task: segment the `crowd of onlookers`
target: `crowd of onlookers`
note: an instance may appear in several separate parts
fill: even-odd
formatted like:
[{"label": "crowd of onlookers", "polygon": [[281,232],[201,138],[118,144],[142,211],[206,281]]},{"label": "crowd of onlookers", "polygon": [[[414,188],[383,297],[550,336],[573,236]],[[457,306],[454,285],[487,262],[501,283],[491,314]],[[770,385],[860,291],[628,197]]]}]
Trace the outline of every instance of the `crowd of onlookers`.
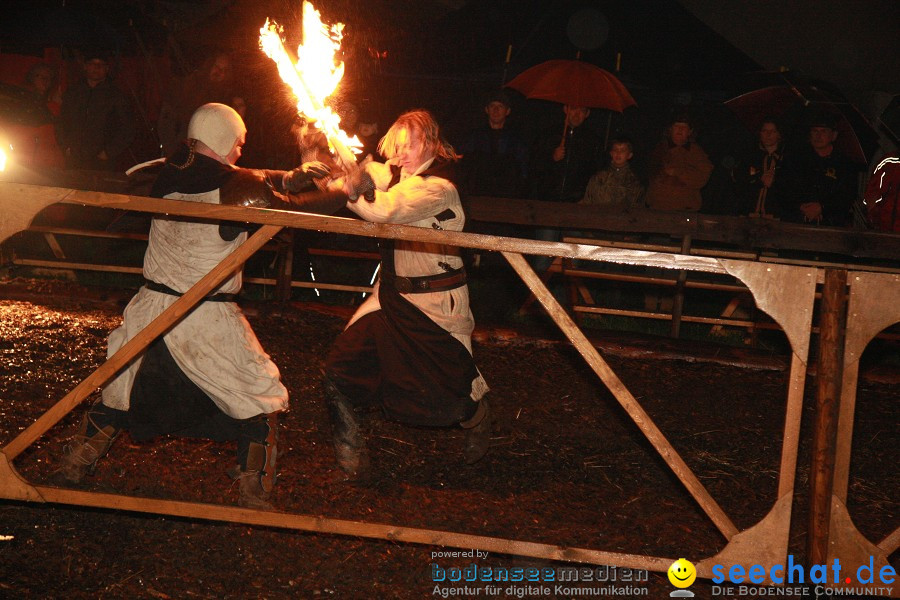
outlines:
[{"label": "crowd of onlookers", "polygon": [[[703,192],[716,168],[697,141],[694,117],[684,106],[673,111],[659,140],[644,161],[641,173],[632,166],[636,146],[626,134],[608,135],[608,142],[586,124],[590,110],[583,107],[563,106],[563,130],[553,129],[529,145],[522,134],[506,127],[512,103],[508,95],[501,91],[489,97],[484,108],[488,120],[457,147],[463,156],[466,192],[476,195],[531,198],[540,200],[598,205],[618,210],[701,211],[704,206]],[[727,174],[729,198],[728,209],[717,212],[816,225],[868,227],[888,231],[900,231],[900,219],[897,214],[897,183],[900,178],[900,161],[896,154],[883,157],[869,174],[834,147],[838,134],[837,115],[821,109],[807,112],[803,126],[807,138],[786,152],[781,125],[776,117],[764,118],[753,142],[745,149],[736,148]]]},{"label": "crowd of onlookers", "polygon": [[[486,97],[480,124],[449,139],[462,157],[459,189],[466,195],[518,198],[597,205],[623,210],[704,211],[704,192],[714,172],[721,173],[698,142],[695,116],[685,107],[674,110],[656,146],[635,162],[636,144],[623,132],[591,126],[590,108],[564,105],[558,120],[545,131],[521,131],[509,118],[514,103],[506,90],[500,89]],[[870,167],[854,164],[835,147],[837,116],[826,111],[810,112],[805,123],[806,140],[785,150],[783,125],[774,117],[763,120],[753,142],[745,149],[736,148],[724,178],[729,198],[726,208],[716,212],[809,224],[900,231],[897,203],[900,158],[895,154],[877,158]],[[60,92],[55,69],[43,61],[30,68],[20,91],[31,113],[6,126],[22,160],[31,166],[121,171],[137,161],[128,151],[136,135],[135,104],[110,77],[111,57],[102,51],[82,53],[83,76]],[[246,86],[238,85],[231,55],[220,52],[211,54],[197,69],[168,81],[154,125],[160,156],[170,153],[185,136],[187,121],[195,108],[210,101],[231,105],[251,124],[255,115],[247,115]],[[290,150],[293,140],[309,134],[305,123],[296,120],[275,131],[282,139],[275,139],[272,128],[252,127],[245,158],[253,161],[253,147],[270,149],[256,161],[281,163],[253,165],[285,169],[302,158]],[[379,118],[370,111],[346,101],[335,104],[345,130],[360,137],[366,153],[378,154]],[[541,239],[554,239],[558,232],[543,229],[537,233]]]}]

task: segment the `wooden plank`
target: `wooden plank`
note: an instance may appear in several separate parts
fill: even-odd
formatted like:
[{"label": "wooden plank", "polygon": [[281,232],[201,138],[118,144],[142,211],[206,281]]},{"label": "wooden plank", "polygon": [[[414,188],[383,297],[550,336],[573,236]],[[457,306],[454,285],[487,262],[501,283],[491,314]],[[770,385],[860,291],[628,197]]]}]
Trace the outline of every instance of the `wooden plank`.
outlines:
[{"label": "wooden plank", "polygon": [[[672,320],[672,315],[668,313],[607,308],[592,306],[577,305],[573,307],[573,311],[581,313],[604,314],[660,320]],[[775,330],[779,329],[777,325],[773,324],[763,325],[752,321],[711,317],[702,317],[687,315],[683,315],[681,321],[686,322],[749,328],[760,327]]]},{"label": "wooden plank", "polygon": [[53,234],[49,233],[45,233],[43,236],[48,245],[56,258],[61,260],[66,258],[65,254],[58,242]]},{"label": "wooden plank", "polygon": [[28,231],[40,233],[46,233],[84,237],[144,241],[148,240],[148,234],[142,233],[115,232],[98,230],[69,228],[63,227],[33,225],[28,228]]},{"label": "wooden plank", "polygon": [[[500,555],[526,556],[548,560],[652,570],[658,572],[666,572],[674,559],[570,547],[454,532],[331,518],[318,515],[295,514],[276,511],[265,511],[239,507],[109,494],[40,486],[33,486],[37,493],[48,502],[172,516],[314,532],[472,550],[477,549]],[[711,573],[701,571],[700,576],[710,577]]]},{"label": "wooden plank", "polygon": [[730,540],[737,532],[736,527],[697,478],[630,392],[549,291],[542,281],[521,255],[503,251],[504,256],[563,332],[626,411],[648,440],[725,537]]},{"label": "wooden plank", "polygon": [[313,256],[324,256],[361,259],[374,260],[381,260],[380,254],[376,252],[372,252],[350,251],[330,249],[312,248],[308,248],[307,253]]},{"label": "wooden plank", "polygon": [[[848,257],[885,259],[900,267],[900,234],[811,226],[778,222],[770,219],[646,211],[627,213],[606,210],[601,207],[503,198],[486,198],[472,197],[467,204],[467,215],[470,221],[477,220],[534,226],[540,225],[582,230],[653,233],[681,236],[689,233],[694,240],[726,244],[737,249],[794,250],[840,254]],[[30,223],[35,214],[50,204],[58,202],[71,202],[149,212],[167,212],[164,208],[159,210],[144,208],[150,205],[131,200],[142,197],[0,181],[0,241],[26,227],[9,223],[23,221],[21,211],[26,206],[25,224]],[[245,220],[240,211],[281,212],[237,207],[217,207],[222,210],[211,217],[234,220]],[[316,227],[282,222],[270,215],[268,223],[312,229]],[[531,253],[521,248],[510,247],[503,250]],[[461,244],[455,245],[489,249],[485,246]],[[367,235],[356,230],[342,232],[360,235]],[[172,201],[153,199],[163,203]]]},{"label": "wooden plank", "polygon": [[899,527],[885,537],[878,545],[879,548],[884,551],[885,555],[890,555],[900,547],[900,527]]},{"label": "wooden plank", "polygon": [[247,259],[283,228],[275,225],[268,225],[261,228],[192,287],[111,357],[63,398],[3,448],[3,452],[11,461],[96,389],[106,384],[117,372],[145,349],[151,343],[177,322],[223,281],[242,266]]},{"label": "wooden plank", "polygon": [[799,446],[803,399],[807,370],[807,363],[796,352],[792,352],[790,374],[788,384],[784,432],[782,438],[782,446],[777,496],[780,499],[788,496],[792,497],[794,492],[798,451]]},{"label": "wooden plank", "polygon": [[0,182],[0,243],[14,234],[28,228],[37,213],[52,204],[64,201],[69,196],[74,194],[74,190],[19,184],[13,184],[6,182]]},{"label": "wooden plank", "polygon": [[[136,211],[256,223],[370,237],[426,242],[489,250],[606,261],[627,264],[637,264],[661,268],[694,270],[717,273],[725,272],[720,262],[714,258],[601,247],[558,242],[548,242],[460,232],[443,231],[403,225],[373,223],[354,219],[288,211],[195,203],[147,197],[84,191],[24,184],[0,183],[0,207],[14,206],[18,209],[27,199],[46,205],[56,202],[61,202]],[[27,227],[29,220],[18,229],[8,226],[0,229],[0,240]],[[314,198],[324,196],[316,191],[305,195]]]},{"label": "wooden plank", "polygon": [[535,227],[540,226],[582,231],[587,230],[632,233],[656,233],[676,236],[691,235],[694,240],[727,244],[740,249],[798,250],[839,254],[850,257],[886,259],[900,263],[900,234],[795,224],[760,218],[639,210],[623,211],[582,204],[545,202],[528,199],[469,197],[467,201],[467,217],[469,221],[498,222]]},{"label": "wooden plank", "polygon": [[[572,277],[584,279],[595,279],[624,282],[639,283],[646,285],[673,286],[677,283],[675,279],[640,275],[629,275],[618,273],[610,273],[580,269],[566,269],[565,274]],[[748,291],[746,287],[739,285],[714,283],[687,279],[684,286],[689,288],[739,293]],[[557,268],[556,272],[563,272]]]},{"label": "wooden plank", "polygon": [[807,555],[810,564],[825,564],[828,557],[828,542],[830,527],[839,401],[842,382],[844,335],[846,320],[847,271],[843,270],[828,269],[825,274],[820,321],[819,348],[817,362],[817,378],[816,407],[812,443],[812,462],[810,470],[810,504]]},{"label": "wooden plank", "polygon": [[[564,236],[561,241],[574,243],[591,244],[602,246],[668,252],[678,251],[681,245],[677,244],[666,245],[632,242],[627,242],[606,239],[602,237],[593,237],[589,238]],[[694,247],[690,249],[690,254],[720,258],[731,258],[749,260],[756,260],[760,254],[752,252],[733,251],[709,248],[700,248]]]},{"label": "wooden plank", "polygon": [[[885,329],[900,321],[900,275],[851,272],[849,276],[850,292],[847,316],[847,329],[844,353],[844,375],[842,383],[835,463],[834,493],[844,504],[848,503],[847,492],[848,488],[855,408],[858,380],[859,362],[868,344]],[[882,338],[893,334],[881,334]]]},{"label": "wooden plank", "polygon": [[140,267],[134,267],[111,265],[69,262],[65,261],[54,261],[16,258],[12,260],[13,264],[21,266],[60,269],[71,269],[85,271],[90,271],[134,274],[141,275],[144,270]]}]

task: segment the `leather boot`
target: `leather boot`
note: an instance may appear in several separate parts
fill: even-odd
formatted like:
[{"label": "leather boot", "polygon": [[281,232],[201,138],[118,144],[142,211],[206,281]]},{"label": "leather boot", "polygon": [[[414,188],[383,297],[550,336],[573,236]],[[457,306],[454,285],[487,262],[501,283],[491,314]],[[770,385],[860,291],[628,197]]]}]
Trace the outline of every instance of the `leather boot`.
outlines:
[{"label": "leather boot", "polygon": [[120,412],[98,403],[86,412],[78,431],[67,443],[64,447],[58,468],[50,477],[53,482],[60,485],[72,485],[80,483],[86,474],[92,473],[98,460],[106,454],[121,430],[110,422],[114,416],[113,412]]},{"label": "leather boot", "polygon": [[[277,413],[270,413],[246,420],[241,426],[243,430],[238,443],[239,462],[243,462],[238,476],[239,486],[239,504],[244,507],[265,510],[273,510],[273,506],[269,501],[277,477],[276,468],[278,434],[277,423]],[[246,458],[242,460],[243,451],[246,451]]]},{"label": "leather boot", "polygon": [[352,480],[363,481],[370,475],[370,463],[368,453],[357,415],[350,399],[341,392],[327,376],[323,381],[328,410],[332,428],[332,436],[337,464]]},{"label": "leather boot", "polygon": [[490,408],[486,398],[482,398],[474,416],[470,419],[459,424],[466,430],[463,453],[464,460],[468,464],[474,464],[483,458],[489,449],[492,423],[492,417]]}]

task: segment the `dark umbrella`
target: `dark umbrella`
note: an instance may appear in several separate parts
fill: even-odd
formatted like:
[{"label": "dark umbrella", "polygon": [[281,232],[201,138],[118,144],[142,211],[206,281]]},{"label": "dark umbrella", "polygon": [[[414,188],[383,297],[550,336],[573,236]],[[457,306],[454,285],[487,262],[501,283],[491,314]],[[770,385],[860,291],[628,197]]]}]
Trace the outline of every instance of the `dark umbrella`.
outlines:
[{"label": "dark umbrella", "polygon": [[553,101],[568,105],[592,108],[603,108],[620,112],[636,103],[623,83],[611,73],[594,65],[578,60],[567,60],[559,59],[544,62],[528,69],[505,85],[523,93],[527,98]]},{"label": "dark umbrella", "polygon": [[757,133],[765,117],[777,117],[787,126],[792,124],[798,128],[803,127],[807,116],[812,112],[829,114],[835,119],[838,134],[835,144],[836,149],[849,159],[860,164],[868,164],[878,146],[878,136],[873,127],[857,108],[835,91],[831,90],[824,84],[810,81],[796,82],[797,78],[784,73],[754,73],[756,79],[764,81],[764,86],[735,96],[723,103],[731,109],[751,132]]}]

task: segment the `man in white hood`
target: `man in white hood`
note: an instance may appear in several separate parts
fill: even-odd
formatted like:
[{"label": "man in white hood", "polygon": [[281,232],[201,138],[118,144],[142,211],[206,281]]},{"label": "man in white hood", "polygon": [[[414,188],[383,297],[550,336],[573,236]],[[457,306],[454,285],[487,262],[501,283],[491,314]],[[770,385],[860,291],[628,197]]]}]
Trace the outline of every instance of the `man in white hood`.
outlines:
[{"label": "man in white hood", "polygon": [[[77,434],[69,442],[55,477],[61,483],[79,483],[105,453],[122,430],[128,429],[133,439],[142,440],[166,434],[237,441],[241,505],[271,509],[268,498],[274,484],[277,449],[277,415],[288,408],[288,395],[276,366],[266,354],[234,299],[243,284],[239,270],[126,368],[103,390],[102,399],[88,410]],[[338,193],[294,195],[330,172],[323,163],[309,162],[290,172],[237,168],[247,130],[239,114],[226,105],[213,103],[199,107],[190,119],[187,142],[168,157],[151,191],[151,196],[195,202],[332,213],[346,203],[346,196]],[[110,357],[248,238],[246,228],[235,224],[159,216],[153,219],[143,269],[145,284],[125,309],[123,324],[110,334],[108,352]]]}]

